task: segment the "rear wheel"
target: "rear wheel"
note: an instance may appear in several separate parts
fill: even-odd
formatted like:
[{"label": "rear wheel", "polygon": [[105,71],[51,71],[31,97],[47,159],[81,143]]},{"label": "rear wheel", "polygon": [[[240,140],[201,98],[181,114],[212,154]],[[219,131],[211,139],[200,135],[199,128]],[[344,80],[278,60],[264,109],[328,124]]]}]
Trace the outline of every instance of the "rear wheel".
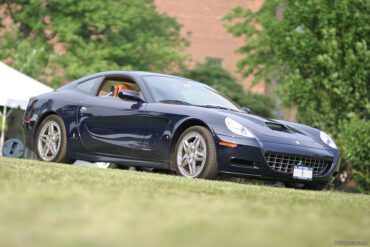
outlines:
[{"label": "rear wheel", "polygon": [[180,137],[177,142],[172,161],[175,165],[177,173],[185,177],[192,178],[197,178],[212,179],[216,178],[218,174],[218,170],[216,149],[213,137],[210,131],[206,128],[202,126],[194,126],[185,130]]},{"label": "rear wheel", "polygon": [[66,132],[63,120],[59,116],[55,115],[50,115],[43,120],[38,129],[36,136],[36,141],[35,145],[36,149],[36,153],[39,159],[43,161],[52,162],[68,163],[72,163],[73,161],[67,158],[67,141]]}]

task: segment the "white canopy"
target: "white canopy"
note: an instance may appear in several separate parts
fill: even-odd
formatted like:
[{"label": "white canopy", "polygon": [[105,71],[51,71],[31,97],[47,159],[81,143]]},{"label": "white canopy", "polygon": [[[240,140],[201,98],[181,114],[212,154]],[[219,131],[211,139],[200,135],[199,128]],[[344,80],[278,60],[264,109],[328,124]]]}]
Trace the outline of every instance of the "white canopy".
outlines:
[{"label": "white canopy", "polygon": [[2,117],[1,129],[0,144],[0,155],[2,152],[2,148],[4,143],[5,131],[5,126],[7,115],[7,107],[14,108],[20,107],[21,109],[25,110],[27,106],[28,102],[31,97],[37,96],[44,93],[52,91],[53,89],[12,68],[5,64],[0,61],[0,106],[4,106],[2,114],[0,113]]},{"label": "white canopy", "polygon": [[0,63],[0,106],[5,106],[9,107],[14,108],[20,107],[22,109],[26,109],[28,102],[30,97],[32,97],[48,92],[52,91],[53,89],[38,81],[16,70],[1,62]]}]

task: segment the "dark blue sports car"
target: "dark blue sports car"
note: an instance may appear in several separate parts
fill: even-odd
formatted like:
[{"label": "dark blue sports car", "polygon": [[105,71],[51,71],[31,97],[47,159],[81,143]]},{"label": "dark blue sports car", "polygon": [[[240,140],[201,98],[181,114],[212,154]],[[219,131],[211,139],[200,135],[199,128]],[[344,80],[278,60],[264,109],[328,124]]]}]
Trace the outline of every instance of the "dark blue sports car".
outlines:
[{"label": "dark blue sports car", "polygon": [[132,72],[117,71],[99,73],[76,80],[50,93],[41,95],[30,100],[24,118],[27,146],[35,151],[40,160],[46,161],[70,163],[74,160],[103,161],[125,166],[147,167],[173,170],[184,177],[213,179],[222,174],[227,174],[278,181],[295,186],[320,189],[333,180],[337,172],[340,156],[335,143],[328,135],[317,129],[297,123],[262,118],[251,114],[244,108],[240,107],[207,85],[184,78],[147,72]]}]

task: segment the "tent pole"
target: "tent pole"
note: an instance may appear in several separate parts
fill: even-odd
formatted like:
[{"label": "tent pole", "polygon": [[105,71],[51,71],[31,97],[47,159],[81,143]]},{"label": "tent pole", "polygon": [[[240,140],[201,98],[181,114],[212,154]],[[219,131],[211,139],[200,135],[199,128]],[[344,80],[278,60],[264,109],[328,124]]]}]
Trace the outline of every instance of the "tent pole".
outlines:
[{"label": "tent pole", "polygon": [[7,113],[7,108],[6,103],[3,108],[2,121],[1,129],[0,146],[0,154],[2,157],[2,149],[4,144],[5,136],[5,128]]}]

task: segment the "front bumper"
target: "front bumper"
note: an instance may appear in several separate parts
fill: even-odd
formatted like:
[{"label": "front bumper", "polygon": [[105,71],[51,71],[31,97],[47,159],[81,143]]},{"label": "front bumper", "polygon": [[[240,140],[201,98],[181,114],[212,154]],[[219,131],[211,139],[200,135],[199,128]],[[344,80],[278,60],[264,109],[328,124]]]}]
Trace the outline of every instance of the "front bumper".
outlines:
[{"label": "front bumper", "polygon": [[[229,147],[217,145],[218,163],[220,172],[230,174],[237,176],[249,177],[293,183],[314,184],[325,184],[333,180],[338,170],[340,157],[338,151],[305,147],[297,145],[291,145],[267,142],[260,142],[253,139],[230,137],[229,136],[217,135],[215,139],[218,144],[220,141],[234,143],[238,145],[237,147]],[[292,174],[284,173],[273,170],[268,164],[265,158],[265,153],[275,153],[308,157],[316,158],[329,159],[333,160],[331,164],[326,168],[324,172],[319,175],[314,175],[312,180],[308,181],[294,178]]]}]

